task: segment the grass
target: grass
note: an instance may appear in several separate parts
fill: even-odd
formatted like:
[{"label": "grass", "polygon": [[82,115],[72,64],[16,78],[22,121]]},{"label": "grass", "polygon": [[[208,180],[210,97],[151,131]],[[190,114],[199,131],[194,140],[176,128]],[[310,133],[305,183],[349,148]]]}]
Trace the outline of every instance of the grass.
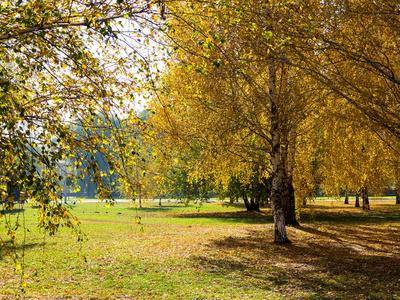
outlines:
[{"label": "grass", "polygon": [[[26,299],[400,299],[400,206],[394,205],[394,201],[382,201],[372,200],[371,211],[365,212],[351,204],[346,206],[340,201],[316,201],[302,208],[301,227],[287,227],[292,244],[278,245],[273,243],[273,221],[270,208],[262,209],[262,213],[246,213],[242,204],[225,206],[220,203],[207,203],[201,206],[164,202],[162,208],[156,203],[144,203],[143,209],[137,209],[130,203],[120,203],[108,208],[105,204],[79,203],[70,207],[82,222],[82,227],[89,237],[87,241],[79,244],[65,228],[54,237],[44,237],[36,228],[34,209],[25,207],[26,224],[30,231],[27,236],[25,251]],[[0,249],[0,299],[12,299],[21,284],[20,270],[15,269],[16,264]],[[136,215],[141,215],[142,224],[134,224]],[[3,241],[5,237],[4,227],[1,222],[0,234]]]}]

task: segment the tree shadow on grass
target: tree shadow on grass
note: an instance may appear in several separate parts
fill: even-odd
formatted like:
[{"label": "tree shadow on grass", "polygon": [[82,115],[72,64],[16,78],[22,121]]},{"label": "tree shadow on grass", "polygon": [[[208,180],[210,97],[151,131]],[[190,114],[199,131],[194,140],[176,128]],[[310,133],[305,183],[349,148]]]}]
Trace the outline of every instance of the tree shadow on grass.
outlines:
[{"label": "tree shadow on grass", "polygon": [[368,210],[363,210],[361,208],[338,206],[309,205],[302,207],[301,216],[301,220],[304,222],[315,223],[319,222],[326,223],[334,223],[357,224],[365,224],[369,223],[374,224],[378,224],[400,222],[400,210],[395,206],[391,206],[379,205]]},{"label": "tree shadow on grass", "polygon": [[180,208],[182,208],[185,206],[168,205],[170,206],[164,205],[163,206],[151,207],[144,207],[140,208],[130,207],[126,209],[131,210],[148,213],[166,213],[175,211]]},{"label": "tree shadow on grass", "polygon": [[[239,202],[230,203],[228,202],[222,202],[219,204],[225,207],[234,207],[234,208],[242,210],[246,210],[246,207],[243,201],[240,200]],[[272,208],[270,206],[270,205],[271,204],[265,204],[259,207],[262,209]]]},{"label": "tree shadow on grass", "polygon": [[199,211],[200,212],[186,212],[177,214],[173,217],[182,218],[202,218],[206,219],[208,218],[217,219],[222,222],[234,223],[253,224],[268,224],[273,223],[273,218],[270,212],[264,212],[266,211],[258,212],[236,211],[227,211],[223,212],[207,211],[203,212]]},{"label": "tree shadow on grass", "polygon": [[[228,236],[222,239],[210,241],[208,255],[194,257],[194,264],[206,271],[224,277],[230,277],[235,276],[239,282],[245,282],[254,289],[259,289],[261,293],[271,290],[284,297],[302,299],[396,299],[400,294],[400,228],[393,227],[389,230],[373,227],[353,227],[350,232],[346,226],[331,226],[328,233],[314,225],[303,227],[289,228],[288,231],[293,243],[281,245],[271,243],[272,234],[256,230],[249,230],[245,236],[239,237]],[[230,253],[227,257],[220,253]],[[371,232],[376,228],[375,235]]]},{"label": "tree shadow on grass", "polygon": [[11,243],[11,241],[4,241],[2,246],[0,246],[0,260],[4,260],[3,259],[6,255],[7,257],[7,253],[13,253],[14,251],[21,252],[21,250],[25,250],[26,251],[34,248],[41,247],[42,247],[49,244],[47,243],[42,242],[38,243],[28,243],[24,245],[25,244],[21,243],[17,244],[17,246],[13,246]]},{"label": "tree shadow on grass", "polygon": [[380,224],[398,222],[400,223],[400,215],[394,214],[369,214],[367,213],[363,214],[343,213],[344,212],[336,214],[324,215],[301,214],[301,221],[309,223],[338,223],[355,224],[353,225],[360,224]]},{"label": "tree shadow on grass", "polygon": [[13,209],[11,210],[0,210],[0,213],[3,214],[10,214],[12,215],[21,213],[25,212],[25,209]]},{"label": "tree shadow on grass", "polygon": [[301,207],[302,210],[309,210],[313,211],[318,210],[325,213],[329,214],[335,211],[339,213],[343,213],[343,209],[347,213],[359,214],[368,213],[372,215],[379,214],[400,214],[400,204],[399,206],[391,204],[375,204],[370,202],[370,210],[363,210],[361,201],[360,203],[361,207],[355,207],[354,204],[345,205],[341,203],[340,205],[335,204],[335,205],[311,204],[306,204]]}]

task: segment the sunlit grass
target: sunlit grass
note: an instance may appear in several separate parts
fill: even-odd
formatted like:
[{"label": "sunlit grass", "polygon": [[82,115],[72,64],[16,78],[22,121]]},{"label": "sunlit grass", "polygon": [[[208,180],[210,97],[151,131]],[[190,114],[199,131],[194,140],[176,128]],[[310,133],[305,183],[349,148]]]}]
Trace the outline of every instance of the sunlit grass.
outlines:
[{"label": "sunlit grass", "polygon": [[[243,204],[225,206],[218,202],[187,206],[173,202],[164,202],[160,208],[157,202],[145,202],[142,209],[136,208],[133,202],[124,202],[108,207],[103,203],[78,203],[70,207],[82,222],[82,227],[88,236],[88,240],[79,244],[69,230],[63,229],[54,237],[43,236],[36,228],[35,211],[29,207],[25,209],[26,223],[31,232],[27,236],[25,250],[26,298],[73,299],[303,299],[397,299],[400,294],[399,270],[400,266],[400,206],[394,205],[394,201],[371,201],[371,212],[365,212],[351,204],[346,206],[340,201],[316,201],[302,208],[302,222],[300,227],[288,227],[288,234],[292,244],[282,246],[273,244],[273,228],[270,208],[263,208],[261,213],[246,213]],[[17,292],[21,281],[16,264],[1,251],[0,298],[9,300]],[[141,216],[141,224],[135,223],[135,216]],[[4,239],[5,233],[1,228],[0,233]]]}]

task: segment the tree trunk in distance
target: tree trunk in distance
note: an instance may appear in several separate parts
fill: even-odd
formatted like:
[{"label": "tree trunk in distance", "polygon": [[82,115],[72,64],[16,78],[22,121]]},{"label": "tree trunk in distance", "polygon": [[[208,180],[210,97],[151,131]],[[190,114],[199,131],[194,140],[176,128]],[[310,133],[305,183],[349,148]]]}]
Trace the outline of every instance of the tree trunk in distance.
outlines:
[{"label": "tree trunk in distance", "polygon": [[252,207],[247,197],[247,195],[243,195],[243,197],[244,203],[248,212],[251,212],[252,211]]},{"label": "tree trunk in distance", "polygon": [[[259,204],[259,207],[265,207],[266,203],[267,204],[265,200],[262,198],[264,197],[258,196],[257,195],[256,202],[257,203]],[[265,197],[266,199],[268,198],[266,197]]]},{"label": "tree trunk in distance", "polygon": [[282,181],[283,179],[282,188],[282,202],[284,210],[285,218],[285,224],[288,225],[294,225],[292,226],[299,225],[299,224],[296,219],[295,199],[294,192],[293,181],[292,176],[283,176]]},{"label": "tree trunk in distance", "polygon": [[256,200],[252,197],[251,196],[250,202],[252,210],[255,211],[260,212],[259,203],[258,201],[254,201]]},{"label": "tree trunk in distance", "polygon": [[368,195],[368,191],[366,187],[365,186],[362,190],[362,203],[363,207],[362,205],[363,210],[370,210],[369,200]]},{"label": "tree trunk in distance", "polygon": [[345,193],[345,197],[344,204],[349,204],[348,190],[346,185]]},{"label": "tree trunk in distance", "polygon": [[287,173],[289,180],[289,194],[291,199],[290,202],[292,206],[293,218],[294,221],[289,224],[293,225],[300,225],[297,220],[298,216],[299,217],[296,213],[296,203],[295,192],[293,184],[294,164],[295,164],[296,144],[297,130],[295,126],[289,131],[288,144],[287,169]]},{"label": "tree trunk in distance", "polygon": [[284,211],[285,219],[285,225],[299,225],[296,219],[295,197],[294,194],[293,179],[291,175],[289,163],[288,139],[282,137],[282,141],[284,141],[284,145],[282,145],[281,150],[281,159],[282,181],[282,203]]},{"label": "tree trunk in distance", "polygon": [[355,207],[360,207],[359,196],[360,198],[360,193],[357,192],[355,196]]},{"label": "tree trunk in distance", "polygon": [[280,133],[279,118],[278,114],[279,108],[276,92],[276,69],[275,62],[271,60],[268,67],[269,75],[269,93],[270,105],[271,139],[271,170],[272,183],[270,199],[274,221],[275,243],[290,243],[286,233],[285,219],[281,196],[282,192],[282,180],[280,148],[281,148],[280,141]]},{"label": "tree trunk in distance", "polygon": [[400,181],[399,166],[399,162],[397,159],[394,163],[395,174],[396,192],[396,204],[400,204]]},{"label": "tree trunk in distance", "polygon": [[293,179],[292,175],[289,175],[287,178],[287,186],[289,197],[289,212],[288,216],[287,223],[288,224],[295,226],[298,226],[299,224],[296,218],[296,209],[295,196],[293,183]]},{"label": "tree trunk in distance", "polygon": [[162,200],[160,195],[159,198],[159,206],[162,206]]}]

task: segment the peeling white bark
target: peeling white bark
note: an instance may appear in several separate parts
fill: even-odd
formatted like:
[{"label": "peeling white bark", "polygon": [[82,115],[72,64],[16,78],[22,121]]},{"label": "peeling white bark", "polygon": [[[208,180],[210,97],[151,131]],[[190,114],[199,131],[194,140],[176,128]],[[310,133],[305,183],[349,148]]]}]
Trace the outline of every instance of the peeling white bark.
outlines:
[{"label": "peeling white bark", "polygon": [[282,194],[282,176],[280,168],[281,166],[281,151],[279,115],[279,104],[276,92],[276,69],[275,62],[271,60],[268,68],[269,74],[269,89],[270,109],[271,131],[271,138],[272,142],[271,153],[271,168],[272,184],[270,200],[274,219],[275,243],[285,243],[290,242],[286,234],[286,230],[284,213],[282,203],[281,192]]}]

